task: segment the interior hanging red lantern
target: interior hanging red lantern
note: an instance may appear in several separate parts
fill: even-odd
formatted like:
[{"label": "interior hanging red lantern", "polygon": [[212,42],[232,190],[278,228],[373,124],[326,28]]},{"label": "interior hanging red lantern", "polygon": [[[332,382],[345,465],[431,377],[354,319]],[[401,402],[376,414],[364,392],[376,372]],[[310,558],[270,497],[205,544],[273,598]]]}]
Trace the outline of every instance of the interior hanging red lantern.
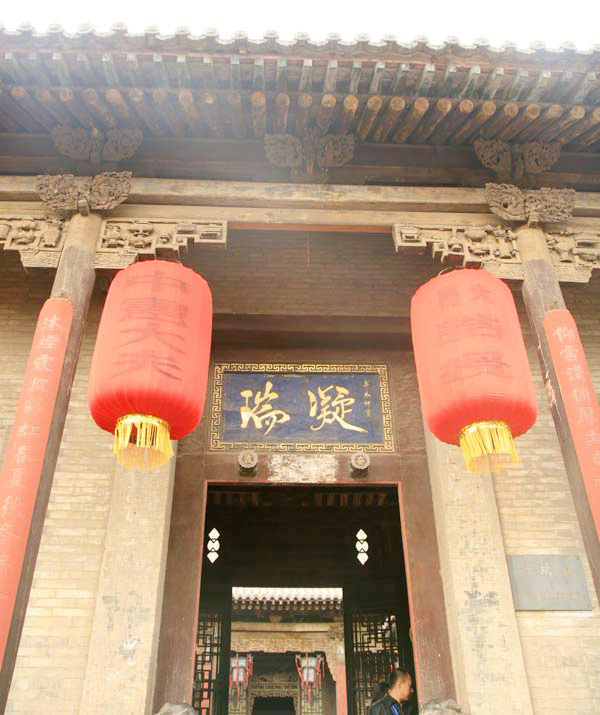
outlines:
[{"label": "interior hanging red lantern", "polygon": [[487,467],[493,470],[500,468],[504,463],[518,461],[513,439],[529,430],[535,422],[537,415],[535,390],[515,304],[511,292],[505,283],[485,270],[465,269],[443,274],[429,281],[418,289],[411,302],[411,330],[422,409],[427,426],[436,437],[449,444],[460,445],[470,471],[479,472]]},{"label": "interior hanging red lantern", "polygon": [[194,429],[202,416],[207,386],[212,326],[212,298],[207,282],[191,269],[174,262],[154,260],[136,263],[119,272],[110,286],[99,326],[89,380],[88,397],[91,415],[99,427],[115,434],[114,450],[120,464],[130,468],[153,469],[165,463],[173,454],[170,440],[180,439]]}]

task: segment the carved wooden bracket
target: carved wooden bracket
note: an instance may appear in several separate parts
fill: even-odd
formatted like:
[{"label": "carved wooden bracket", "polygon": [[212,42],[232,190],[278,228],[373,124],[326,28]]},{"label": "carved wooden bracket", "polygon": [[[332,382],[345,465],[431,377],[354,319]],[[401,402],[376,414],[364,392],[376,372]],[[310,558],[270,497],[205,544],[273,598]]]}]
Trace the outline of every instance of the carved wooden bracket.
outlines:
[{"label": "carved wooden bracket", "polygon": [[[517,249],[516,234],[508,227],[500,225],[462,226],[438,225],[420,226],[408,225],[394,225],[393,230],[393,240],[397,252],[431,253],[432,257],[448,265],[473,268],[482,267],[501,278],[522,280],[524,276],[520,256]],[[600,268],[600,232],[589,231],[572,228],[566,228],[561,230],[545,231],[547,243],[558,279],[562,282],[588,283],[593,270]]]},{"label": "carved wooden bracket", "polygon": [[572,189],[561,189],[543,188],[535,190],[523,190],[511,184],[503,184],[487,183],[485,189],[486,199],[492,212],[505,220],[517,222],[527,221],[531,226],[541,222],[557,223],[572,218],[575,202],[576,192]]},{"label": "carved wooden bracket", "polygon": [[210,244],[226,246],[227,238],[227,221],[211,221],[164,219],[109,219],[104,221],[98,243],[95,264],[96,268],[123,268],[136,261],[140,257],[171,258],[186,254],[190,243],[203,245]]},{"label": "carved wooden bracket", "polygon": [[559,142],[549,143],[532,142],[521,144],[511,144],[497,139],[489,140],[479,138],[474,141],[474,147],[477,157],[484,166],[494,171],[499,181],[512,181],[522,184],[531,184],[539,181],[539,174],[549,170],[559,159],[561,146]]},{"label": "carved wooden bracket", "polygon": [[44,205],[51,211],[63,216],[67,216],[78,211],[84,215],[91,211],[108,211],[127,199],[130,189],[131,172],[107,172],[96,175],[92,180],[71,175],[37,176],[37,190]]},{"label": "carved wooden bracket", "polygon": [[55,147],[60,154],[73,159],[87,161],[96,164],[103,162],[116,162],[131,158],[135,153],[143,141],[143,132],[137,128],[117,128],[109,129],[105,134],[97,129],[88,129],[57,126],[52,130],[51,134]]},{"label": "carved wooden bracket", "polygon": [[355,143],[354,135],[330,134],[322,136],[317,128],[307,129],[301,139],[290,134],[284,134],[266,135],[264,140],[266,157],[269,162],[278,167],[291,169],[291,177],[295,180],[318,179],[324,179],[329,168],[342,166],[351,161],[354,155]]},{"label": "carved wooden bracket", "polygon": [[[103,223],[98,243],[95,264],[96,268],[118,269],[126,267],[140,258],[176,258],[185,254],[190,243],[226,245],[227,237],[227,223],[222,221],[204,221],[164,219],[106,219]],[[59,262],[69,219],[29,217],[0,216],[0,248],[9,251],[17,251],[25,268],[56,268]]]}]

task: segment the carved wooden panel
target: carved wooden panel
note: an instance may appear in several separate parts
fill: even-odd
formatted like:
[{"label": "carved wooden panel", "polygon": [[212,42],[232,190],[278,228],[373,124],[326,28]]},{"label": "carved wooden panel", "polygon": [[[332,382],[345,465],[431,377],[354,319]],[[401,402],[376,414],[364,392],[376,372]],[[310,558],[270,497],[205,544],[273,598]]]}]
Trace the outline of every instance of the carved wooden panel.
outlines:
[{"label": "carved wooden panel", "polygon": [[525,183],[537,180],[537,175],[550,169],[559,160],[561,146],[559,142],[549,143],[530,142],[521,144],[510,144],[501,140],[477,138],[473,144],[477,157],[484,166],[495,172],[498,180],[503,181],[512,180],[521,183]]},{"label": "carved wooden panel", "polygon": [[572,217],[575,203],[575,189],[562,189],[542,188],[535,190],[523,190],[511,184],[503,184],[487,183],[485,189],[486,199],[492,212],[505,220],[522,222],[527,220],[531,225],[540,222],[548,222],[553,223],[567,220]]},{"label": "carved wooden panel", "polygon": [[225,246],[227,239],[227,221],[207,221],[164,219],[106,219],[103,224],[98,242],[95,268],[123,268],[136,261],[140,257],[168,258],[182,255],[187,252],[189,244],[212,244]]},{"label": "carved wooden panel", "polygon": [[272,164],[281,168],[290,168],[292,179],[303,180],[310,178],[326,178],[328,168],[342,166],[351,161],[354,155],[355,145],[355,139],[353,135],[329,134],[322,136],[317,127],[305,131],[301,139],[289,134],[282,134],[266,135],[264,141],[266,158]]},{"label": "carved wooden panel", "polygon": [[143,133],[139,128],[117,128],[109,129],[105,134],[96,129],[75,128],[63,126],[57,126],[52,130],[51,134],[55,147],[59,153],[72,159],[89,161],[93,163],[110,162],[117,162],[132,157],[142,143]]},{"label": "carved wooden panel", "polygon": [[[419,253],[428,252],[443,264],[471,268],[482,267],[501,278],[522,280],[524,276],[516,241],[516,234],[508,227],[495,225],[465,226],[432,225],[428,226],[400,225],[393,226],[393,238],[396,251],[400,253],[412,251]],[[546,232],[547,242],[558,279],[562,282],[589,283],[593,269],[600,268],[600,232],[568,228]]]},{"label": "carved wooden panel", "polygon": [[0,247],[7,251],[15,251],[19,253],[22,264],[26,267],[57,267],[63,246],[67,221],[36,217],[28,217],[0,216]]},{"label": "carved wooden panel", "polygon": [[131,172],[105,172],[94,176],[91,180],[71,175],[42,175],[37,177],[37,190],[43,204],[51,211],[66,215],[79,211],[86,214],[89,210],[104,211],[112,209],[127,199],[130,189]]}]

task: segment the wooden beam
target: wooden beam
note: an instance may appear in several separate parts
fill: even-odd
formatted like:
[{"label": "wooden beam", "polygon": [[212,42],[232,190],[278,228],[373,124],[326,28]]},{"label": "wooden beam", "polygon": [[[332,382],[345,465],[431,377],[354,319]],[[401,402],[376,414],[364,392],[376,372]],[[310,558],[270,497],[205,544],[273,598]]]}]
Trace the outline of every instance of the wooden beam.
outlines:
[{"label": "wooden beam", "polygon": [[[256,207],[264,214],[273,209],[321,209],[342,214],[347,211],[380,212],[415,212],[482,213],[490,215],[484,189],[476,188],[441,187],[397,186],[324,185],[173,179],[135,178],[131,179],[131,191],[126,204],[220,207]],[[21,202],[38,202],[35,176],[1,175],[0,180],[0,201]],[[576,192],[575,216],[600,217],[600,194],[595,192]],[[387,220],[381,221],[375,215],[363,225],[388,225]],[[377,147],[383,152],[390,151],[388,146]],[[123,211],[122,205],[114,211]],[[23,205],[21,211],[30,210]]]},{"label": "wooden beam", "polygon": [[480,132],[483,137],[487,139],[495,138],[519,113],[519,106],[514,102],[508,102],[482,127]]},{"label": "wooden beam", "polygon": [[436,101],[434,105],[425,117],[419,124],[413,133],[411,141],[417,143],[423,143],[428,139],[438,126],[452,109],[452,101],[446,98],[441,98]]},{"label": "wooden beam", "polygon": [[83,90],[80,95],[90,112],[96,119],[100,128],[113,128],[117,126],[117,121],[111,112],[109,108],[98,92],[91,88]]},{"label": "wooden beam", "polygon": [[152,95],[154,102],[159,111],[162,122],[169,128],[171,134],[177,137],[181,137],[185,136],[186,132],[184,121],[180,118],[180,114],[177,110],[176,106],[172,103],[171,95],[167,89],[163,88],[153,89]]},{"label": "wooden beam", "polygon": [[273,134],[286,133],[289,112],[290,100],[288,93],[278,93],[275,98],[273,110],[272,129]]},{"label": "wooden beam", "polygon": [[378,142],[385,142],[405,108],[406,103],[403,97],[392,97],[382,117],[373,134],[373,141]]},{"label": "wooden beam", "polygon": [[498,138],[504,141],[509,141],[515,137],[525,128],[530,126],[540,116],[541,108],[539,104],[532,103],[528,105],[521,111],[519,115],[501,130],[498,134]]},{"label": "wooden beam", "polygon": [[[264,92],[256,91],[252,93],[250,98],[253,133],[255,137],[260,138],[264,137],[266,130],[266,98]],[[243,111],[240,105],[240,112]]]},{"label": "wooden beam", "polygon": [[334,94],[326,93],[322,97],[316,118],[316,124],[322,133],[322,134],[326,134],[333,120],[335,110],[337,101]]},{"label": "wooden beam", "polygon": [[437,142],[444,142],[459,128],[463,125],[473,111],[475,105],[471,100],[463,98],[437,127],[433,133],[433,139]]},{"label": "wooden beam", "polygon": [[450,142],[454,144],[460,144],[466,142],[474,134],[478,131],[480,127],[492,118],[496,111],[496,104],[490,100],[486,100],[480,106],[477,112],[472,114],[467,120],[450,138]]},{"label": "wooden beam", "polygon": [[53,115],[49,114],[46,110],[44,106],[40,104],[33,98],[25,87],[16,86],[11,88],[11,96],[20,107],[37,122],[50,131],[56,126],[56,120]]},{"label": "wooden beam", "polygon": [[564,111],[564,107],[558,104],[552,104],[547,107],[537,121],[531,124],[518,134],[518,138],[519,142],[526,141],[536,138],[539,134],[555,121],[561,117]]},{"label": "wooden beam", "polygon": [[424,97],[418,97],[414,102],[411,108],[401,121],[399,126],[394,133],[394,142],[401,144],[407,141],[407,140],[418,125],[429,108],[429,101]]},{"label": "wooden beam", "polygon": [[58,96],[60,100],[65,106],[68,111],[85,127],[89,129],[93,129],[96,128],[96,122],[87,109],[78,99],[72,89],[65,87],[59,90]]},{"label": "wooden beam", "polygon": [[301,93],[298,97],[297,101],[296,116],[296,132],[300,135],[302,135],[308,126],[313,100],[311,95],[307,93]]},{"label": "wooden beam", "polygon": [[369,97],[365,105],[361,117],[358,124],[357,131],[358,138],[362,141],[366,140],[373,127],[379,112],[382,108],[383,102],[382,98],[377,95]]},{"label": "wooden beam", "polygon": [[345,134],[349,132],[353,124],[359,105],[359,101],[357,97],[351,94],[344,98],[340,115],[337,125],[337,129],[340,133]]},{"label": "wooden beam", "polygon": [[157,136],[161,136],[165,134],[164,126],[161,122],[151,106],[145,94],[144,90],[140,89],[131,89],[128,94],[131,105],[144,126],[153,134]]},{"label": "wooden beam", "polygon": [[193,93],[188,89],[182,89],[178,94],[178,101],[190,129],[193,134],[200,134],[204,132],[205,126],[201,118],[200,113],[194,99]]},{"label": "wooden beam", "polygon": [[538,140],[544,142],[548,142],[553,140],[574,124],[580,121],[585,115],[585,108],[581,106],[576,106],[571,109],[557,121],[551,125],[539,135]]},{"label": "wooden beam", "polygon": [[111,88],[106,91],[105,97],[112,111],[117,118],[119,123],[127,127],[134,126],[135,122],[132,118],[132,114],[128,105],[121,92],[117,89]]}]

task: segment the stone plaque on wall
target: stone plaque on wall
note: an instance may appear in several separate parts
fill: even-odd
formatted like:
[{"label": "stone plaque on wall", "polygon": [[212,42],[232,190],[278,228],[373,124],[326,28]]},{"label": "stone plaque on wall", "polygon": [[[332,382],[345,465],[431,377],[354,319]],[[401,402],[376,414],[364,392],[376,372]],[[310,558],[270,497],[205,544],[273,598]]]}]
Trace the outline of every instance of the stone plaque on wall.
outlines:
[{"label": "stone plaque on wall", "polygon": [[508,567],[515,608],[521,611],[535,610],[560,611],[583,610],[593,610],[590,599],[582,563],[579,556],[547,555],[516,555],[507,557]]},{"label": "stone plaque on wall", "polygon": [[211,424],[211,449],[218,450],[254,449],[284,451],[356,451],[393,452],[392,422],[387,372],[385,365],[343,364],[242,364],[228,363],[215,365],[213,388]]}]

